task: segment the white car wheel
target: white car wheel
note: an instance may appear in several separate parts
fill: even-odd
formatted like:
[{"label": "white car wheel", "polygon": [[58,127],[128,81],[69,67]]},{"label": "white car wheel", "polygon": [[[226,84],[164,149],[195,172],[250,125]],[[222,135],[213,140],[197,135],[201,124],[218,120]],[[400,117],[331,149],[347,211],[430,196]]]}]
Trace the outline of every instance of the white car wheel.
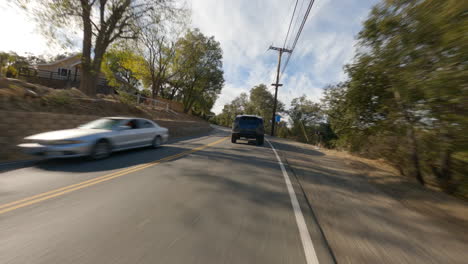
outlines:
[{"label": "white car wheel", "polygon": [[96,160],[103,159],[109,157],[111,152],[111,148],[110,144],[107,141],[103,140],[99,140],[94,146],[90,155],[92,159]]},{"label": "white car wheel", "polygon": [[152,145],[153,148],[159,148],[161,146],[162,142],[161,138],[160,136],[156,136],[153,140]]}]

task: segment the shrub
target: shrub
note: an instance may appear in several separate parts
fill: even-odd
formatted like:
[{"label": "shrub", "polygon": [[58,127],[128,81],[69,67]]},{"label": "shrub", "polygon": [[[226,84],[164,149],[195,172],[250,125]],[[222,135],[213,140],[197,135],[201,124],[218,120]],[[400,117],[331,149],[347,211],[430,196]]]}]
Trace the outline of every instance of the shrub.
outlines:
[{"label": "shrub", "polygon": [[68,104],[72,101],[72,97],[70,95],[67,91],[68,90],[54,90],[45,96],[44,98],[48,104],[49,103],[56,105],[64,105]]},{"label": "shrub", "polygon": [[119,101],[124,104],[131,105],[136,105],[136,97],[133,95],[127,93],[121,92],[118,97]]}]

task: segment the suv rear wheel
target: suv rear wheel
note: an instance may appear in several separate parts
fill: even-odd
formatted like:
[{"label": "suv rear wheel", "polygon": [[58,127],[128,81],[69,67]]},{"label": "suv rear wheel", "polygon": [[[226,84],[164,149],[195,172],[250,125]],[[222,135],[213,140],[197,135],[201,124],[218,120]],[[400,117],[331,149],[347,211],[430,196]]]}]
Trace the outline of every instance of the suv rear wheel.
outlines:
[{"label": "suv rear wheel", "polygon": [[231,136],[231,141],[232,143],[236,143],[237,139],[238,138],[234,135]]},{"label": "suv rear wheel", "polygon": [[258,145],[263,145],[264,143],[264,136],[258,136],[256,139],[257,146]]}]

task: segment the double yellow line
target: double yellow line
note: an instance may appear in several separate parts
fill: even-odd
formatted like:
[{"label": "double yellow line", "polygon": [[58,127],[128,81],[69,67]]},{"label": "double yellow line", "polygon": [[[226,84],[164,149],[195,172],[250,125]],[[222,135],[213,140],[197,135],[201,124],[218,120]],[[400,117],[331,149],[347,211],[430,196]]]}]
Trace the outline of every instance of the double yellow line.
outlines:
[{"label": "double yellow line", "polygon": [[199,151],[214,145],[218,144],[227,139],[228,138],[223,138],[216,141],[199,147],[188,150],[178,154],[166,157],[162,159],[147,163],[142,164],[125,169],[78,183],[70,185],[39,194],[15,201],[1,205],[0,206],[0,214],[6,213],[14,210],[34,204],[59,196],[81,189],[106,181],[129,174],[133,172],[139,171],[144,169],[158,164],[165,161],[170,161],[189,154],[195,152]]}]

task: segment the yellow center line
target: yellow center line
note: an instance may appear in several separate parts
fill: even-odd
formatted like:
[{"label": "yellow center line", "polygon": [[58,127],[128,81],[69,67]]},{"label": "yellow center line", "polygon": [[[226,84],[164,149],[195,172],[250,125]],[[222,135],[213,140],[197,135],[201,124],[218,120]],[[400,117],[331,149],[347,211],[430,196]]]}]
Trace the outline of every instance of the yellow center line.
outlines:
[{"label": "yellow center line", "polygon": [[78,183],[70,185],[32,196],[8,203],[6,204],[0,205],[0,214],[1,214],[46,200],[59,196],[106,181],[129,174],[133,172],[139,171],[144,169],[158,164],[162,162],[167,161],[173,160],[178,158],[204,149],[214,145],[218,144],[227,139],[227,137],[221,139],[211,143],[198,147],[192,149],[181,153],[170,156],[151,162],[142,164],[125,169]]}]

